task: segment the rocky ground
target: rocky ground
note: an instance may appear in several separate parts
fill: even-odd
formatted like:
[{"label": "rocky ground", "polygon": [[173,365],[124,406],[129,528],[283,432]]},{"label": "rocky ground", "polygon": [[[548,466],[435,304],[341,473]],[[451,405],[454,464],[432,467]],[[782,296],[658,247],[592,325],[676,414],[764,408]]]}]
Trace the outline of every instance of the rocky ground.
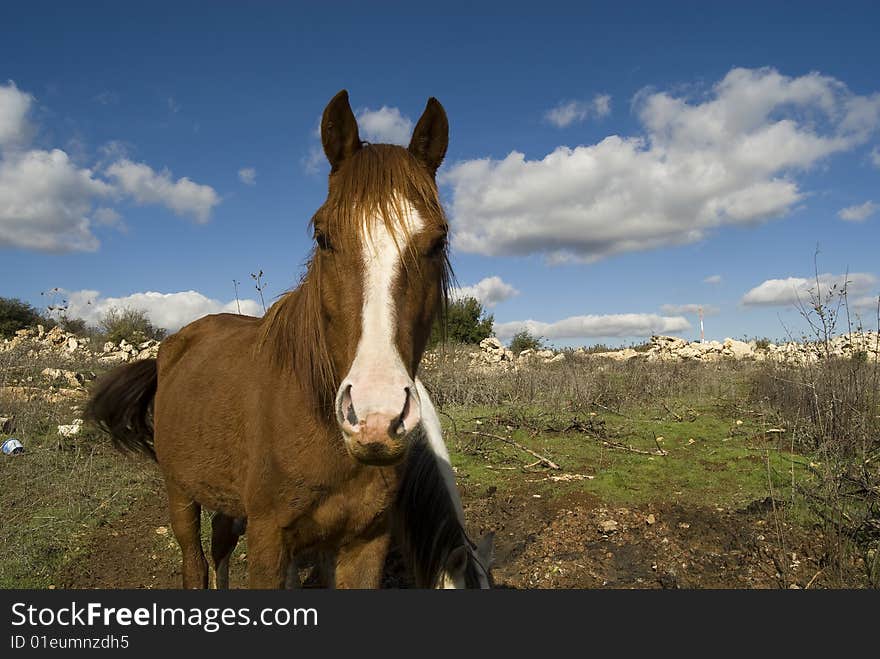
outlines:
[{"label": "rocky ground", "polygon": [[[644,349],[625,348],[613,351],[597,352],[581,348],[563,351],[544,349],[537,350],[527,349],[516,355],[495,337],[485,339],[479,343],[480,351],[470,353],[471,365],[476,368],[516,368],[530,365],[556,363],[569,359],[608,359],[616,361],[643,360],[650,362],[657,361],[690,361],[715,362],[727,359],[738,360],[769,361],[799,365],[814,363],[828,357],[863,358],[872,362],[880,360],[880,335],[876,332],[856,332],[831,338],[828,342],[795,341],[779,344],[767,342],[745,341],[727,338],[723,341],[689,342],[678,337],[654,335]],[[425,358],[429,363],[437,357],[429,355]]]}]

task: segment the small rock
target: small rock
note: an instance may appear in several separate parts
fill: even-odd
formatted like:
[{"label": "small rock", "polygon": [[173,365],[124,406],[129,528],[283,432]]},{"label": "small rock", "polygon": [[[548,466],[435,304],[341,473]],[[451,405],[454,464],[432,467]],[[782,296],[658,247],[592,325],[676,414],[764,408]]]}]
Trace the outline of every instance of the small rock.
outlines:
[{"label": "small rock", "polygon": [[619,526],[618,522],[614,520],[605,520],[600,522],[598,527],[601,533],[613,533],[617,531]]},{"label": "small rock", "polygon": [[71,424],[65,425],[58,425],[57,430],[60,435],[65,438],[69,438],[77,436],[80,432],[82,428],[83,420],[81,419],[75,419]]},{"label": "small rock", "polygon": [[646,518],[645,522],[649,525],[653,525],[656,523],[656,519],[654,515],[653,514],[649,514]]}]

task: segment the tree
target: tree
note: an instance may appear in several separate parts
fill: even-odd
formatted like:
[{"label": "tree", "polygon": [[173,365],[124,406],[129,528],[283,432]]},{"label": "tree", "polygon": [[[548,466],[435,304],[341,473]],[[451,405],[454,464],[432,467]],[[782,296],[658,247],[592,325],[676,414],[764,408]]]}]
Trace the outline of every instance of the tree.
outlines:
[{"label": "tree", "polygon": [[139,343],[149,339],[161,340],[165,335],[165,329],[154,327],[145,311],[129,308],[120,309],[116,308],[111,308],[100,318],[99,325],[105,336],[105,340],[117,343],[123,339],[131,343]]},{"label": "tree", "polygon": [[514,335],[510,343],[509,349],[517,356],[523,351],[527,349],[537,350],[544,348],[544,342],[543,337],[536,336],[524,329]]},{"label": "tree", "polygon": [[438,317],[433,326],[429,343],[433,347],[444,339],[448,342],[470,344],[475,344],[492,335],[494,318],[491,314],[487,314],[478,300],[472,297],[465,297],[450,301],[446,310],[445,317]]},{"label": "tree", "polygon": [[0,297],[0,337],[12,337],[16,331],[25,328],[30,327],[43,322],[43,319],[37,310],[31,305],[17,298],[10,298]]}]

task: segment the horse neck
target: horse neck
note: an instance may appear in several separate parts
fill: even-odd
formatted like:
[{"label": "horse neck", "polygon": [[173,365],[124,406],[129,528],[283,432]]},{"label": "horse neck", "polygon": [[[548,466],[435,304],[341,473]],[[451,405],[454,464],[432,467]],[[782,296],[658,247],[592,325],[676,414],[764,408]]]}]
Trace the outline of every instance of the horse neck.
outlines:
[{"label": "horse neck", "polygon": [[326,340],[326,326],[320,308],[315,281],[309,270],[298,287],[274,303],[264,318],[259,347],[276,366],[292,376],[305,396],[311,400],[317,418],[329,421],[333,416],[332,409],[336,391],[336,377]]}]

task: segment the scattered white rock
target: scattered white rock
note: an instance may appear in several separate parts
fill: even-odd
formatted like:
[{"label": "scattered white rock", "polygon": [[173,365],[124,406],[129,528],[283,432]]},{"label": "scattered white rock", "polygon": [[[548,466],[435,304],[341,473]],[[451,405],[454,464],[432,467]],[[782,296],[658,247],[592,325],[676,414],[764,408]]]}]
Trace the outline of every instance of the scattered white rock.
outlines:
[{"label": "scattered white rock", "polygon": [[69,438],[77,436],[80,432],[83,424],[83,419],[75,419],[70,425],[57,425],[58,434],[65,438]]}]

